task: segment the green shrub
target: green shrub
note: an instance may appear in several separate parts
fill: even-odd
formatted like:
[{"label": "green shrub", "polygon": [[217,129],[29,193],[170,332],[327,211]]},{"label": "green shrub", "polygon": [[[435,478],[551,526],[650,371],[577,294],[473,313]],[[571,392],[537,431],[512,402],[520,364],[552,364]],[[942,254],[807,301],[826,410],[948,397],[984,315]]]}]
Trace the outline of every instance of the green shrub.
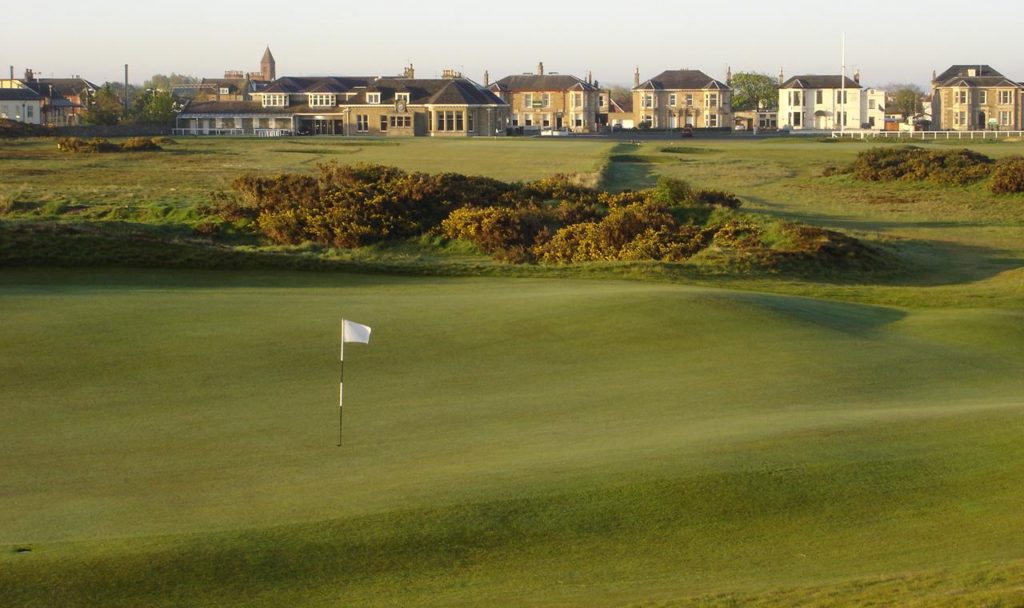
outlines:
[{"label": "green shrub", "polygon": [[741,202],[739,198],[732,194],[727,192],[714,190],[698,190],[693,193],[692,202],[699,206],[714,207],[718,207],[730,209],[736,209],[741,206]]},{"label": "green shrub", "polygon": [[1006,158],[1000,159],[996,164],[993,170],[990,186],[991,191],[996,194],[1011,194],[1024,192],[1024,157],[1018,156],[1012,156]]},{"label": "green shrub", "polygon": [[126,151],[157,151],[162,150],[161,146],[153,138],[139,137],[132,137],[121,144],[121,150]]},{"label": "green shrub", "polygon": [[510,208],[502,207],[470,208],[465,207],[454,210],[441,224],[441,231],[447,238],[471,241],[481,250],[506,261],[520,262],[529,260],[529,249],[543,228],[542,214],[539,208],[533,207]]},{"label": "green shrub", "polygon": [[662,176],[658,180],[653,190],[653,200],[659,203],[673,206],[685,204],[690,201],[694,193],[693,189],[689,183],[684,180]]}]

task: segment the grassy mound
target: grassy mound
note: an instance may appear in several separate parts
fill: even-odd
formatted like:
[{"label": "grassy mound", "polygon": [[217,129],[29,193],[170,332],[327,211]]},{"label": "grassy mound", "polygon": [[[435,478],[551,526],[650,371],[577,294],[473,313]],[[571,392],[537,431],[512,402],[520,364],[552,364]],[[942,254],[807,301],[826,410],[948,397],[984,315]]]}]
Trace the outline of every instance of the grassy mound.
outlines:
[{"label": "grassy mound", "polygon": [[26,137],[38,137],[52,135],[52,131],[48,127],[37,125],[19,122],[7,119],[0,119],[0,139],[12,139]]}]

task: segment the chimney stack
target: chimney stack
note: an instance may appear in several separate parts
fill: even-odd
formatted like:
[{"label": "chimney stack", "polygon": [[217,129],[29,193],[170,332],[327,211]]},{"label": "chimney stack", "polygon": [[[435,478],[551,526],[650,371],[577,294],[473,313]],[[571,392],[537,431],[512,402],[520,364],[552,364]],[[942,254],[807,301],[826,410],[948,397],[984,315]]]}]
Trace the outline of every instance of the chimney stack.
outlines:
[{"label": "chimney stack", "polygon": [[404,78],[411,79],[415,79],[415,72],[414,67],[411,62],[404,70]]},{"label": "chimney stack", "polygon": [[780,71],[778,77],[778,84],[781,86],[785,81],[784,72],[782,67],[780,65]]},{"label": "chimney stack", "polygon": [[31,68],[26,68],[25,73],[25,81],[28,82],[32,82],[34,79],[33,72]]},{"label": "chimney stack", "polygon": [[543,62],[539,62],[537,68],[537,75],[543,76],[544,74],[544,67]]},{"label": "chimney stack", "polygon": [[587,83],[589,84],[593,84],[593,82],[592,71],[588,69],[587,74]]},{"label": "chimney stack", "polygon": [[634,88],[640,87],[639,86],[640,82],[640,78],[639,67],[637,66],[635,67],[634,76]]},{"label": "chimney stack", "polygon": [[854,73],[854,80],[858,85],[860,82],[860,78],[861,78],[859,69],[856,69]]},{"label": "chimney stack", "polygon": [[727,66],[726,81],[726,85],[731,85],[732,75],[731,66]]},{"label": "chimney stack", "polygon": [[484,86],[489,86],[490,82],[489,71],[485,69],[484,76]]}]

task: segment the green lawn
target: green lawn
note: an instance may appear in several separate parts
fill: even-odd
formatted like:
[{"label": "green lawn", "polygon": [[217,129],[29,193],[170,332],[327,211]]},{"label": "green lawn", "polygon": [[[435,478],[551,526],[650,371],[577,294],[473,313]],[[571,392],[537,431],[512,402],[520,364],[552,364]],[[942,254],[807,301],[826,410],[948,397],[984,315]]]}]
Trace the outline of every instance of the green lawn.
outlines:
[{"label": "green lawn", "polygon": [[[652,142],[637,146],[600,141],[355,141],[306,138],[275,141],[183,140],[168,152],[125,157],[62,156],[41,141],[0,142],[0,195],[15,199],[19,218],[58,200],[88,207],[137,204],[136,209],[174,208],[161,220],[170,223],[243,171],[296,171],[330,157],[528,180],[558,171],[597,173],[608,188],[640,187],[663,174],[738,193],[749,210],[846,230],[899,252],[909,270],[877,281],[730,275],[699,279],[662,264],[524,270],[535,277],[413,277],[328,273],[6,268],[0,279],[0,606],[674,606],[799,605],[1021,606],[1024,584],[1024,197],[992,197],[983,188],[863,184],[844,176],[820,178],[825,164],[848,162],[864,145],[779,140]],[[372,345],[347,347],[345,445],[337,448],[338,321],[342,315],[374,327]],[[991,156],[1021,153],[1024,144],[977,145]],[[584,279],[616,272],[635,280]]]}]

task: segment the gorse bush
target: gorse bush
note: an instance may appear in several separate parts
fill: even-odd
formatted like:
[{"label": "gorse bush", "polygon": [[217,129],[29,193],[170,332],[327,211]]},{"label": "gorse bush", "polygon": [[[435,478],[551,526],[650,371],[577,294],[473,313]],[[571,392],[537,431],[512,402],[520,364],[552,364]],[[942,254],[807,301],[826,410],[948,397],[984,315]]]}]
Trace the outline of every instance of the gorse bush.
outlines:
[{"label": "gorse bush", "polygon": [[[655,188],[610,194],[579,183],[570,176],[559,175],[528,183],[506,183],[488,178],[446,173],[438,174],[412,173],[384,165],[327,163],[314,175],[243,176],[233,182],[233,194],[211,203],[204,214],[213,223],[217,215],[242,227],[251,227],[275,244],[292,245],[307,243],[330,247],[355,248],[391,240],[429,237],[465,241],[500,261],[561,264],[594,261],[640,260],[683,261],[710,247],[723,251],[758,250],[766,260],[778,247],[762,237],[764,230],[756,221],[732,212],[741,202],[731,193],[694,188],[685,181],[662,177]],[[775,238],[774,243],[793,242],[792,238]]]},{"label": "gorse bush", "polygon": [[915,146],[908,146],[896,148],[874,148],[860,153],[850,167],[850,172],[858,179],[869,181],[929,181],[935,183],[950,185],[965,185],[981,181],[989,176],[993,167],[993,160],[985,155],[966,149],[942,151],[931,151]]},{"label": "gorse bush", "polygon": [[1006,158],[1000,159],[996,164],[993,170],[990,186],[992,192],[998,194],[1011,194],[1024,192],[1024,157],[1018,156],[1012,156]]},{"label": "gorse bush", "polygon": [[69,152],[84,153],[155,151],[162,150],[157,138],[133,137],[118,145],[104,138],[81,139],[76,137],[62,137],[57,139],[57,146],[59,150]]}]

